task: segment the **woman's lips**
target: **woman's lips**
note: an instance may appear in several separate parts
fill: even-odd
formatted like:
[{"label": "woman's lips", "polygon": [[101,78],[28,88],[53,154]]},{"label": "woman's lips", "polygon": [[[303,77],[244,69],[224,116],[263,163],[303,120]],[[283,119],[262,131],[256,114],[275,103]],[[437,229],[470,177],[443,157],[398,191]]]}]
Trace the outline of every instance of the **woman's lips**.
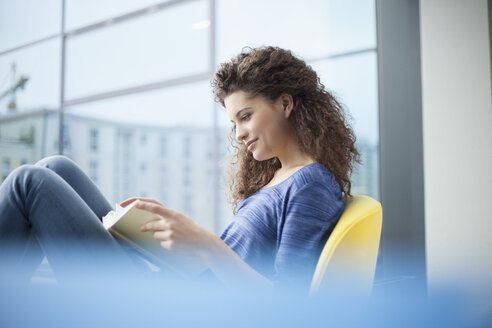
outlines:
[{"label": "woman's lips", "polygon": [[246,144],[248,150],[251,151],[252,151],[253,148],[256,143],[256,141],[259,139],[255,139],[250,141]]}]

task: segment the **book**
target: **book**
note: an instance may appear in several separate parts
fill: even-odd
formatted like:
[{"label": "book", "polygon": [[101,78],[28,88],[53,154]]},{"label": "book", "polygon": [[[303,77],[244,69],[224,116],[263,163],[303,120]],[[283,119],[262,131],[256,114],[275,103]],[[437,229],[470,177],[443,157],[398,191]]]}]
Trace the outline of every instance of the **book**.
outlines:
[{"label": "book", "polygon": [[134,249],[145,259],[162,270],[172,271],[182,276],[195,276],[204,271],[206,267],[189,256],[173,253],[161,247],[160,242],[153,237],[154,231],[148,231],[142,232],[139,227],[145,223],[152,220],[159,220],[159,215],[135,207],[136,201],[123,208],[116,204],[115,210],[110,212],[102,218],[104,228],[110,232],[116,239]]}]

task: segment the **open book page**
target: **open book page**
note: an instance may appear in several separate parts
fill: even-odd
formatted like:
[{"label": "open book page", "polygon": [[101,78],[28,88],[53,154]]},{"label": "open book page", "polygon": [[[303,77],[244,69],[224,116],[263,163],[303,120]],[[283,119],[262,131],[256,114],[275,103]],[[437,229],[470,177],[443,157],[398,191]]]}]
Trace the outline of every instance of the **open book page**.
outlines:
[{"label": "open book page", "polygon": [[104,216],[102,218],[103,225],[107,231],[121,216],[122,216],[125,209],[118,204],[115,204],[115,210],[110,211]]},{"label": "open book page", "polygon": [[115,211],[110,211],[107,215],[103,217],[103,226],[114,235],[118,239],[132,246],[151,262],[165,270],[172,270],[177,271],[184,275],[192,276],[198,274],[206,269],[204,265],[200,264],[192,258],[170,252],[160,246],[160,241],[153,238],[153,231],[140,232],[140,226],[145,223],[152,220],[160,220],[159,216],[151,212],[139,209],[134,207],[135,201],[124,208],[117,206]]}]

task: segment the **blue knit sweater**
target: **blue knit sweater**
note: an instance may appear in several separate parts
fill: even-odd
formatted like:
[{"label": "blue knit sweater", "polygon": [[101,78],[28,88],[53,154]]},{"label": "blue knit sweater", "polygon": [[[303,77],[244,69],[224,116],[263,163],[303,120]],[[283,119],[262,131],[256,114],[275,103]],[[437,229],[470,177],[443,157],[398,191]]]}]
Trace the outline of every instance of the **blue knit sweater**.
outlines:
[{"label": "blue knit sweater", "polygon": [[300,169],[283,182],[268,188],[262,188],[256,193],[239,203],[234,220],[226,229],[221,236],[226,244],[254,269],[277,284],[290,283],[294,281],[307,286],[311,281],[318,258],[325,243],[339,219],[345,207],[340,188],[333,176],[322,164],[314,163]]}]

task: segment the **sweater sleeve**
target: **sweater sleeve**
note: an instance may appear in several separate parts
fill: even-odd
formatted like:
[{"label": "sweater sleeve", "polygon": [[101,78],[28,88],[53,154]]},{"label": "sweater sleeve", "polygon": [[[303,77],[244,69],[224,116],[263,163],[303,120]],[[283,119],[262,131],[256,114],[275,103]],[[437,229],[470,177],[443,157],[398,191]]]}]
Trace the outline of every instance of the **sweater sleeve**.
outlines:
[{"label": "sweater sleeve", "polygon": [[321,251],[328,238],[339,219],[345,207],[340,191],[317,182],[311,182],[302,187],[286,199],[285,210],[275,261],[275,272],[274,281],[281,284],[288,283],[289,285],[294,282],[299,283],[303,288],[310,284]]}]

